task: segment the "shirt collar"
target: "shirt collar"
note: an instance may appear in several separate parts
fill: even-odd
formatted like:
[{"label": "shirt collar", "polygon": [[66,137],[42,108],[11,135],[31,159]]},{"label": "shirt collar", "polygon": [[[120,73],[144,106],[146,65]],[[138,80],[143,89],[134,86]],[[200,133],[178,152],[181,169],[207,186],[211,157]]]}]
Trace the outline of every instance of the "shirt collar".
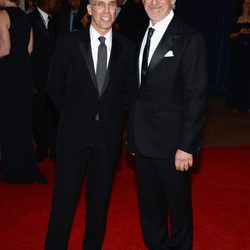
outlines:
[{"label": "shirt collar", "polygon": [[72,9],[71,8],[70,12],[72,15],[75,14],[79,13],[78,12],[78,10]]},{"label": "shirt collar", "polygon": [[37,9],[41,15],[44,20],[47,21],[48,19],[48,17],[49,15],[38,7],[37,8]]},{"label": "shirt collar", "polygon": [[163,33],[164,33],[168,26],[174,16],[174,13],[172,9],[167,16],[160,21],[155,24],[153,27],[152,24],[151,19],[150,21],[148,29],[149,28],[151,27],[154,28],[156,32],[160,34]]},{"label": "shirt collar", "polygon": [[125,0],[121,6],[124,6],[126,4],[127,0]]},{"label": "shirt collar", "polygon": [[106,44],[110,44],[112,39],[112,29],[110,29],[108,33],[104,35],[100,35],[94,28],[91,24],[90,27],[90,34],[91,42],[99,42],[98,38],[101,36],[105,37],[106,38],[105,42]]}]

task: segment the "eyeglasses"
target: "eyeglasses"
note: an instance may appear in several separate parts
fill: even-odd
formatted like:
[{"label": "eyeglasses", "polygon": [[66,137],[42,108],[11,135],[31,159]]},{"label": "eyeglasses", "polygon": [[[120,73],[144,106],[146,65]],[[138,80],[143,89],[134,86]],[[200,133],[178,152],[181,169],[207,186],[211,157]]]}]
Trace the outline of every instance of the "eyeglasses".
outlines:
[{"label": "eyeglasses", "polygon": [[117,4],[116,2],[112,2],[106,3],[102,1],[95,3],[91,3],[91,5],[93,5],[97,7],[98,9],[102,9],[103,10],[107,8],[105,7],[107,7],[112,10],[116,9],[117,8]]}]

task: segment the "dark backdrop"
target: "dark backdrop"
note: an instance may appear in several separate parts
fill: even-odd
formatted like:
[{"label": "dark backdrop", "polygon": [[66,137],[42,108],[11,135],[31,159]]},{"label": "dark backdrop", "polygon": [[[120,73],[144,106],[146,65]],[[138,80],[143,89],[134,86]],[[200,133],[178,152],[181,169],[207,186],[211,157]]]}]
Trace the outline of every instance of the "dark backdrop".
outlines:
[{"label": "dark backdrop", "polygon": [[206,41],[208,54],[208,66],[209,88],[211,94],[225,94],[227,87],[228,66],[230,59],[230,44],[229,35],[233,18],[238,15],[240,0],[176,0],[176,14],[189,23],[198,30],[203,33]]}]

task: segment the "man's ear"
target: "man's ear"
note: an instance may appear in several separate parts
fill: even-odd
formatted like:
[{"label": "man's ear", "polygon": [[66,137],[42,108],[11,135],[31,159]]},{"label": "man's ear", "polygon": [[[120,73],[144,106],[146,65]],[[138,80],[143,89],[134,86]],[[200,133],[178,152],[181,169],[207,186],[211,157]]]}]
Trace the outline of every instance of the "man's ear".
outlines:
[{"label": "man's ear", "polygon": [[87,6],[87,11],[90,16],[92,16],[92,7],[89,3]]}]

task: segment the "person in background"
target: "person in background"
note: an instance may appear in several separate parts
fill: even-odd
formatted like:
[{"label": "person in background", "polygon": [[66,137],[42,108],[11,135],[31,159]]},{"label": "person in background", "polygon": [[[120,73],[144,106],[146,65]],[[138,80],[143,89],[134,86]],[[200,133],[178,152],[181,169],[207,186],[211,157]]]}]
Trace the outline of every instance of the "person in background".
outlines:
[{"label": "person in background", "polygon": [[86,174],[86,226],[82,249],[89,250],[101,250],[105,233],[107,212],[116,160],[122,151],[123,113],[130,107],[131,93],[134,83],[134,60],[135,46],[133,42],[113,30],[112,25],[115,19],[117,4],[116,0],[91,0],[87,7],[88,13],[91,17],[91,24],[89,28],[76,32],[72,32],[58,39],[56,50],[51,62],[48,80],[48,92],[60,116],[57,145],[57,161],[55,187],[48,229],[45,244],[45,250],[56,250],[67,249],[68,241],[75,211],[81,188],[84,175]]},{"label": "person in background", "polygon": [[36,6],[36,1],[34,0],[25,0],[25,10],[27,14],[28,14],[34,10]]},{"label": "person in background", "polygon": [[77,31],[83,28],[82,20],[83,16],[86,13],[82,10],[81,6],[82,0],[69,0],[68,3],[69,4],[68,8],[62,8],[60,12],[55,16],[56,33],[56,37],[57,37],[66,33],[70,32]]},{"label": "person in background", "polygon": [[118,3],[117,17],[113,26],[115,30],[131,38],[132,39],[136,40],[137,37],[140,30],[146,26],[148,22],[148,17],[146,14],[142,4],[140,0],[119,0]]},{"label": "person in background", "polygon": [[32,138],[32,97],[31,93],[32,87],[32,77],[30,61],[30,57],[33,47],[33,35],[29,18],[18,6],[20,0],[0,0],[0,5],[4,5],[4,10],[0,11],[0,70],[1,74],[0,89],[0,136],[2,164],[3,180],[10,183],[16,183],[25,184],[37,182],[42,183],[47,183],[46,179],[40,171],[37,166]]},{"label": "person in background", "polygon": [[[137,68],[138,90],[135,95],[134,106],[131,111],[129,128],[128,145],[131,152],[136,155],[136,170],[139,198],[141,221],[144,237],[147,247],[152,250],[161,249],[169,249],[188,250],[192,249],[193,221],[191,198],[191,174],[190,169],[193,165],[194,157],[200,151],[200,139],[202,126],[205,118],[207,93],[207,68],[205,43],[202,35],[176,17],[173,11],[175,0],[143,0],[144,7],[150,19],[148,27],[140,38]],[[169,225],[167,220],[169,215]]]},{"label": "person in background", "polygon": [[232,32],[230,33],[231,45],[231,56],[230,60],[229,81],[227,101],[227,104],[232,108],[234,112],[241,111],[250,111],[250,73],[249,69],[250,47],[250,0],[246,0],[242,2],[242,9],[241,13],[237,18],[233,25]]},{"label": "person in background", "polygon": [[34,11],[29,14],[34,34],[34,44],[33,52],[31,56],[33,75],[33,130],[36,147],[36,153],[37,161],[41,162],[48,157],[55,159],[56,143],[57,120],[58,118],[55,110],[48,96],[46,88],[50,59],[53,54],[55,46],[55,26],[53,18],[53,14],[55,14],[59,7],[59,0],[37,0],[37,6]]}]

